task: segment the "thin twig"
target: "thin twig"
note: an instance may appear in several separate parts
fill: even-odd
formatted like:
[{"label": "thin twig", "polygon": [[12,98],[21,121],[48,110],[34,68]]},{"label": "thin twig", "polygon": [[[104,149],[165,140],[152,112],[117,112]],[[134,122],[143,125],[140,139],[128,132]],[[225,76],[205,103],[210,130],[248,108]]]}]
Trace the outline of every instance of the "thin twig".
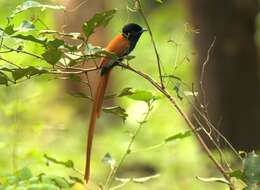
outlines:
[{"label": "thin twig", "polygon": [[153,35],[153,34],[147,19],[143,11],[142,6],[140,0],[135,0],[138,5],[138,10],[144,21],[148,30],[151,40],[155,54],[156,55],[157,65],[159,73],[160,82],[162,89],[166,88],[164,86],[161,67],[161,62],[160,58],[156,45]]},{"label": "thin twig", "polygon": [[242,158],[235,148],[233,146],[226,138],[209,120],[205,115],[205,114],[202,113],[199,108],[192,103],[190,102],[188,98],[186,98],[189,102],[190,104],[193,108],[203,119],[206,123],[208,127],[212,130],[213,129],[217,134],[218,135],[219,135],[229,147],[240,160],[242,160]]},{"label": "thin twig", "polygon": [[207,56],[206,59],[203,64],[202,67],[200,82],[200,86],[203,100],[203,108],[205,113],[208,119],[209,117],[208,113],[208,109],[207,106],[208,108],[206,97],[206,93],[204,87],[204,77],[206,70],[206,66],[210,59],[210,54],[212,49],[213,49],[216,39],[216,38],[215,36],[207,52]]},{"label": "thin twig", "polygon": [[55,65],[61,69],[59,70],[55,69],[51,71],[49,71],[49,73],[54,74],[82,74],[87,73],[93,71],[99,70],[101,68],[95,67],[87,68],[71,67],[65,67],[61,65]]},{"label": "thin twig", "polygon": [[193,116],[193,117],[197,123],[201,128],[212,143],[213,143],[217,150],[219,154],[220,160],[220,161],[226,165],[230,172],[231,171],[232,171],[230,167],[230,166],[226,160],[224,156],[224,154],[220,147],[212,137],[210,133],[208,133],[208,132],[202,124],[198,118],[194,113]]},{"label": "thin twig", "polygon": [[40,56],[26,51],[12,48],[5,45],[3,45],[3,47],[9,50],[11,51],[9,52],[14,52],[26,54],[34,57],[38,59],[42,59],[42,60],[44,59]]},{"label": "thin twig", "polygon": [[105,189],[110,189],[111,186],[114,180],[117,173],[122,166],[122,165],[126,158],[131,152],[132,146],[136,138],[143,126],[146,122],[151,112],[153,107],[152,108],[153,101],[152,101],[148,103],[148,109],[146,113],[145,114],[144,119],[140,122],[138,127],[132,136],[126,150],[124,154],[120,160],[118,164],[112,171],[110,176],[108,177],[111,179],[108,179],[106,184],[105,185]]}]

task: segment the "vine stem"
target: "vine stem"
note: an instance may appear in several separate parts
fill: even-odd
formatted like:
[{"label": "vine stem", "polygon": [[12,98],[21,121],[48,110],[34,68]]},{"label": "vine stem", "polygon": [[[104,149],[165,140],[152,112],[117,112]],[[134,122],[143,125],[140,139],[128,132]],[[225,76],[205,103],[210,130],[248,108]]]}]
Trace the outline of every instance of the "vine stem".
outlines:
[{"label": "vine stem", "polygon": [[161,88],[163,89],[166,87],[164,87],[162,71],[161,67],[161,63],[159,54],[157,48],[153,35],[153,34],[148,21],[143,11],[142,6],[140,0],[135,0],[135,2],[136,2],[138,6],[138,10],[144,21],[149,33],[155,54],[157,62],[157,64],[159,75]]},{"label": "vine stem", "polygon": [[193,132],[196,138],[203,149],[209,158],[213,163],[215,166],[221,173],[226,180],[229,181],[229,186],[230,190],[235,190],[234,185],[232,184],[230,176],[227,173],[223,167],[214,157],[212,153],[209,148],[200,135],[196,132],[196,128],[191,121],[187,115],[178,104],[174,97],[171,96],[169,92],[160,86],[152,77],[147,74],[137,70],[130,66],[122,63],[119,63],[118,66],[122,67],[135,73],[143,78],[150,83],[166,97],[179,113],[183,118],[188,126]]}]

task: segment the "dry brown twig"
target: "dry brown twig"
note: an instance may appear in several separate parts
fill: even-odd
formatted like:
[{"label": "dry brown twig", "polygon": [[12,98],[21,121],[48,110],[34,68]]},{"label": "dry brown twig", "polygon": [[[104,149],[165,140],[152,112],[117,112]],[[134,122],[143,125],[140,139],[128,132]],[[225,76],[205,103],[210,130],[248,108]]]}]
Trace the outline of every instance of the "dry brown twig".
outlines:
[{"label": "dry brown twig", "polygon": [[208,108],[206,96],[206,92],[204,88],[204,81],[206,69],[206,67],[210,59],[210,55],[215,43],[216,39],[216,37],[214,37],[214,38],[208,49],[207,54],[206,60],[203,62],[202,66],[201,75],[200,75],[201,77],[199,82],[200,84],[200,88],[203,101],[203,109],[208,119],[209,117],[208,112]]}]

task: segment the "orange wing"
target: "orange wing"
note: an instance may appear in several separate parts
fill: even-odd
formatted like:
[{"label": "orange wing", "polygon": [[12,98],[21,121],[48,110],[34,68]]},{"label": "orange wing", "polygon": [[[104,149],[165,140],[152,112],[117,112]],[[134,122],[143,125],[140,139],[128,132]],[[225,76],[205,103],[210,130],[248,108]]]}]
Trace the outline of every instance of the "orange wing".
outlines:
[{"label": "orange wing", "polygon": [[[105,49],[110,52],[114,53],[118,56],[122,56],[129,47],[129,41],[124,37],[122,36],[124,35],[120,35],[116,36],[113,40],[112,39]],[[101,61],[101,63],[102,65],[107,63],[111,58],[107,57],[105,58]],[[108,61],[103,61],[106,60]]]},{"label": "orange wing", "polygon": [[[90,164],[91,154],[92,144],[96,122],[97,119],[100,115],[105,92],[110,74],[110,71],[109,71],[103,75],[98,76],[100,77],[95,96],[92,109],[89,126],[88,133],[87,145],[86,158],[85,174],[84,179],[85,177],[86,182],[88,182],[90,175]],[[129,41],[122,36],[123,35],[118,35],[111,41],[110,42],[105,49],[110,52],[114,53],[118,56],[122,56],[127,50],[129,47]],[[100,62],[101,67],[107,64],[111,61],[113,61],[112,59],[108,57],[104,57],[103,59],[102,57],[101,64]]]}]

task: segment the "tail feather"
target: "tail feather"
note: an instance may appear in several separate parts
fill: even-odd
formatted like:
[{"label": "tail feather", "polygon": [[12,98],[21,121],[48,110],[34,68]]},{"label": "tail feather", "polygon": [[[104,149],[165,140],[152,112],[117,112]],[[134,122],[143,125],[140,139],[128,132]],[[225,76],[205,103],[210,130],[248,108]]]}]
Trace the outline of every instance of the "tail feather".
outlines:
[{"label": "tail feather", "polygon": [[87,142],[86,161],[85,170],[85,174],[84,178],[86,182],[88,182],[90,175],[90,165],[91,155],[92,143],[97,119],[100,115],[102,107],[102,105],[106,89],[108,83],[109,75],[110,72],[107,73],[107,74],[100,76],[100,78],[95,96],[92,109],[89,126],[88,133]]},{"label": "tail feather", "polygon": [[102,110],[102,104],[104,99],[105,93],[108,83],[109,75],[111,74],[107,73],[106,75],[100,76],[102,77],[101,80],[103,80],[99,83],[101,83],[98,89],[99,91],[97,99],[100,101],[97,101],[96,113],[98,118],[99,118]]}]

